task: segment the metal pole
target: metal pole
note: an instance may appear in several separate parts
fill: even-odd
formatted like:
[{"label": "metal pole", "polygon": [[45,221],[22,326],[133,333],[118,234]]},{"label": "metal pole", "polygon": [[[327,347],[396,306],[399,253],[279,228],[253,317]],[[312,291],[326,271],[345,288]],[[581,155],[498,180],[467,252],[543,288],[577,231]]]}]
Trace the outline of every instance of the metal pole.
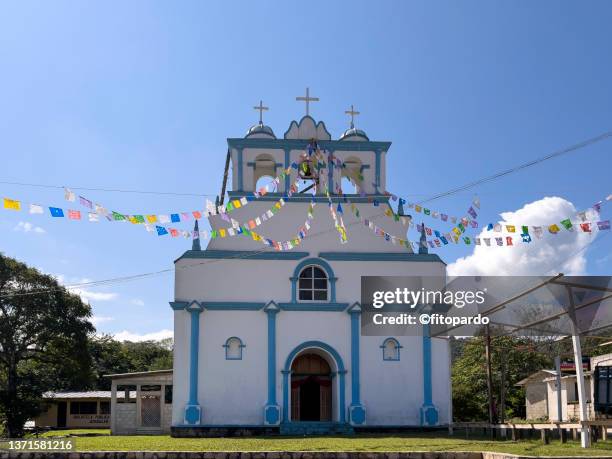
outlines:
[{"label": "metal pole", "polygon": [[555,357],[556,377],[557,399],[557,419],[560,424],[563,420],[562,405],[561,382],[561,359],[560,355]]},{"label": "metal pole", "polygon": [[577,326],[574,301],[572,290],[570,286],[566,286],[569,299],[569,316],[571,320],[572,332],[572,338],[577,382],[579,401],[580,414],[581,432],[581,448],[587,448],[591,446],[590,429],[586,423],[588,420],[588,415],[586,401],[586,397],[582,359],[580,336]]},{"label": "metal pole", "polygon": [[231,155],[230,150],[228,149],[225,163],[223,179],[221,192],[220,201],[219,205],[223,205],[227,182],[228,176],[230,159]]},{"label": "metal pole", "polygon": [[489,424],[492,425],[494,420],[493,417],[493,399],[492,380],[491,357],[491,343],[490,330],[488,324],[485,327],[486,334],[485,339],[485,348],[486,370],[487,385],[488,397],[488,408]]}]

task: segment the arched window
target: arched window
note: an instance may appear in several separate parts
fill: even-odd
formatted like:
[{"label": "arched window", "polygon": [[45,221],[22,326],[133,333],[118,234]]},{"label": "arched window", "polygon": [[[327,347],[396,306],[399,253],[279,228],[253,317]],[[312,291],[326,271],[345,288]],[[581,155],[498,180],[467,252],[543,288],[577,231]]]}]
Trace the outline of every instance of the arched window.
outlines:
[{"label": "arched window", "polygon": [[400,361],[400,348],[402,347],[396,339],[392,338],[387,338],[381,346],[383,354],[383,360],[388,361]]},{"label": "arched window", "polygon": [[242,342],[240,338],[236,337],[230,337],[223,346],[225,349],[225,356],[226,360],[242,360],[242,350],[245,346]]},{"label": "arched window", "polygon": [[273,177],[268,175],[264,175],[260,177],[259,177],[257,181],[255,186],[255,190],[259,190],[267,185],[270,185],[267,190],[271,192],[274,191],[274,186],[272,185],[273,179]]},{"label": "arched window", "polygon": [[303,268],[299,275],[298,284],[298,299],[301,301],[328,301],[329,297],[328,292],[328,279],[324,270],[320,267],[311,265]]},{"label": "arched window", "polygon": [[341,173],[341,184],[344,194],[359,193],[363,181],[362,168],[362,163],[358,158],[350,157],[344,161],[344,166]]}]

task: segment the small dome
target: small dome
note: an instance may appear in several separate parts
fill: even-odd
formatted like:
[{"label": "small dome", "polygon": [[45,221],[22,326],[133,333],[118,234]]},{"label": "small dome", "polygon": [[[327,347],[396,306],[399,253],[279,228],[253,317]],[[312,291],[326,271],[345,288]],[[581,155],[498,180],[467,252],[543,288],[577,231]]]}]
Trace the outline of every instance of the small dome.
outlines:
[{"label": "small dome", "polygon": [[369,139],[366,134],[363,130],[352,127],[352,128],[346,130],[342,135],[339,140],[364,140],[369,141]]},{"label": "small dome", "polygon": [[277,138],[270,127],[262,124],[256,124],[250,128],[245,136],[245,138],[253,137],[257,138],[270,136],[275,139]]}]

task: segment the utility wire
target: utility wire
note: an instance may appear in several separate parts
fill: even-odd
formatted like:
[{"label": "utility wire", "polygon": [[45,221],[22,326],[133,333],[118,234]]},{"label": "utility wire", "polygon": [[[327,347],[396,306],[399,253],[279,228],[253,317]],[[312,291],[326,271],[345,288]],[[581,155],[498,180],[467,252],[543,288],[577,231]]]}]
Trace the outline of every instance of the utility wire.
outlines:
[{"label": "utility wire", "polygon": [[69,188],[73,190],[94,191],[109,192],[142,194],[161,195],[180,196],[203,197],[211,197],[218,196],[215,194],[184,193],[182,192],[166,192],[162,191],[140,190],[122,189],[102,188],[78,187],[70,186],[68,187],[56,185],[52,185],[29,183],[22,182],[0,181],[0,184],[45,188],[52,189],[60,189]]},{"label": "utility wire", "polygon": [[[585,147],[606,139],[612,136],[612,130],[595,137],[591,138],[579,143],[504,171],[495,174],[434,196],[423,201],[423,203],[431,201],[460,192],[484,183],[491,181],[562,155]],[[0,298],[38,294],[63,289],[76,289],[80,287],[109,285],[121,282],[126,282],[156,275],[168,273],[174,270],[170,268],[162,270],[134,275],[76,284],[66,285],[56,289],[50,289],[0,296]],[[131,193],[164,194],[198,196],[211,196],[213,195],[180,193],[128,190],[118,190],[70,187],[76,189],[95,191],[110,191]],[[8,182],[0,181],[0,184],[8,184],[28,186],[36,186],[48,188],[65,188],[60,186],[32,184],[17,182]],[[262,250],[260,251],[252,252],[243,256],[233,257],[231,259],[246,258],[261,253],[270,252],[270,250]],[[335,227],[327,230],[316,233],[312,233],[309,237],[313,237],[335,231]],[[213,262],[224,261],[219,259],[186,266],[185,268],[206,264]],[[588,244],[572,255],[569,258],[584,250],[592,244]],[[346,226],[352,226],[356,224],[361,224],[361,221],[355,221]],[[379,214],[370,218],[375,219],[385,214]]]},{"label": "utility wire", "polygon": [[612,131],[608,131],[598,136],[586,140],[566,148],[559,150],[547,155],[522,164],[506,170],[499,172],[487,177],[470,182],[466,184],[439,194],[434,195],[422,201],[422,203],[430,202],[459,192],[467,190],[482,184],[490,182],[505,176],[563,155],[586,147],[606,139],[612,136]]}]

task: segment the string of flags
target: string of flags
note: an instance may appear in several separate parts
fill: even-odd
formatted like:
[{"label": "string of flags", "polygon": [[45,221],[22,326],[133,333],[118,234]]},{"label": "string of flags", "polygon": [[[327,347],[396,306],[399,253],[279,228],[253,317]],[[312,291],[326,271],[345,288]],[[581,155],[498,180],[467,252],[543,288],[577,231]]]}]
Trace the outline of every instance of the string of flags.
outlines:
[{"label": "string of flags", "polygon": [[[242,233],[237,231],[241,228],[251,230],[272,219],[286,204],[285,198],[279,198],[279,200],[269,209],[257,217],[251,219],[241,224],[224,212],[220,212],[219,214],[223,220],[231,224],[232,228],[224,228],[209,231],[205,230],[199,231],[199,238],[205,239],[212,238],[232,236]],[[177,237],[182,236],[189,237],[189,232],[185,232],[175,229],[160,225],[155,225],[155,230],[158,236],[163,236],[169,234],[173,237]],[[290,198],[297,189],[297,181],[291,187],[286,198]],[[153,225],[145,224],[145,229],[150,232],[154,232]]]}]

